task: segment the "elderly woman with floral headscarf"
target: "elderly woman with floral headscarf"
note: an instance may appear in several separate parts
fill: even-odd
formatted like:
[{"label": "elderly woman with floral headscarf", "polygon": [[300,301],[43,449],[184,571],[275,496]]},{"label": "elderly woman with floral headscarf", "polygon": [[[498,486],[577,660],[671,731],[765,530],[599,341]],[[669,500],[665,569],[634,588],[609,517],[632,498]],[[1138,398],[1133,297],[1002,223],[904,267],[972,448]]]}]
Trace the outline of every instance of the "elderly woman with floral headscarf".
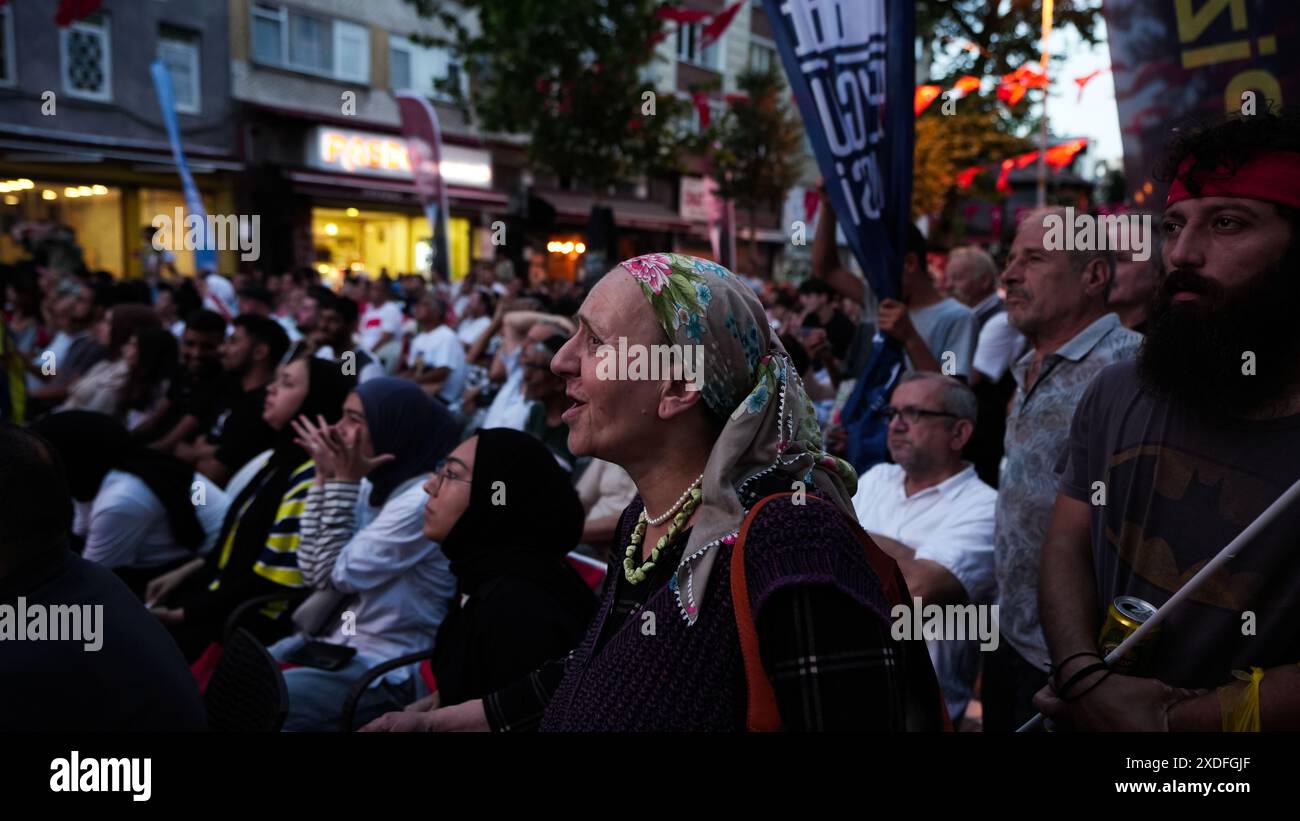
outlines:
[{"label": "elderly woman with floral headscarf", "polygon": [[[856,478],[846,464],[825,453],[813,409],[783,346],[770,330],[762,306],[747,285],[715,262],[659,252],[623,262],[593,288],[578,314],[580,329],[556,355],[551,368],[565,378],[573,406],[564,414],[571,451],[617,463],[631,475],[639,492],[618,524],[615,555],[602,592],[602,603],[581,644],[567,656],[482,699],[430,712],[388,714],[367,729],[618,731],[879,729],[939,729],[945,726],[944,709],[924,642],[894,640],[890,630],[893,606],[911,601],[897,567],[857,527],[850,502]],[[644,363],[667,349],[686,365],[669,374]]]}]

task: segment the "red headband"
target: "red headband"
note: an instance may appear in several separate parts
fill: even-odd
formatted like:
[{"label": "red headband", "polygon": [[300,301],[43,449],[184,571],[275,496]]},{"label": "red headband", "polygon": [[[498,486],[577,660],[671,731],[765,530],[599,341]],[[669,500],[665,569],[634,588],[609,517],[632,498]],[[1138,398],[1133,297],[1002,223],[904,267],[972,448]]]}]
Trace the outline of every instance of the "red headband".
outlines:
[{"label": "red headband", "polygon": [[1300,153],[1270,149],[1258,152],[1234,172],[1222,164],[1213,174],[1203,173],[1196,175],[1200,193],[1194,195],[1186,188],[1184,181],[1194,161],[1192,156],[1186,157],[1180,165],[1177,174],[1168,191],[1166,207],[1185,199],[1195,197],[1234,197],[1261,200],[1300,208]]}]

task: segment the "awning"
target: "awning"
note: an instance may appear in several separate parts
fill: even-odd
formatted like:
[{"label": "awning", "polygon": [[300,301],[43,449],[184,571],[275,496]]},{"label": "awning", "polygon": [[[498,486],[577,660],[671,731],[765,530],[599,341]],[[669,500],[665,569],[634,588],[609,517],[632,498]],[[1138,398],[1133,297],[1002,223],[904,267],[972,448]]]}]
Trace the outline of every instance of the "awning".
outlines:
[{"label": "awning", "polygon": [[[72,163],[92,164],[114,161],[134,164],[133,169],[145,173],[177,173],[170,151],[166,146],[156,151],[106,143],[66,143],[53,140],[31,140],[6,137],[0,139],[0,162],[54,164]],[[244,168],[240,162],[192,153],[187,145],[187,162],[192,172],[198,174],[219,171],[239,171]]]},{"label": "awning", "polygon": [[[610,198],[600,203],[612,209],[616,225],[628,228],[667,232],[684,232],[692,228],[692,223],[676,212],[660,204],[643,200]],[[594,199],[590,194],[535,189],[534,194],[550,203],[556,210],[557,217],[564,217],[571,221],[578,220],[585,223],[589,216]]]},{"label": "awning", "polygon": [[[288,170],[286,175],[294,184],[295,190],[305,194],[329,197],[348,197],[371,201],[394,202],[419,208],[420,203],[414,183],[409,181],[357,175],[337,174],[327,172]],[[448,203],[450,207],[474,208],[504,212],[508,206],[508,197],[500,191],[459,186],[448,186]]]}]

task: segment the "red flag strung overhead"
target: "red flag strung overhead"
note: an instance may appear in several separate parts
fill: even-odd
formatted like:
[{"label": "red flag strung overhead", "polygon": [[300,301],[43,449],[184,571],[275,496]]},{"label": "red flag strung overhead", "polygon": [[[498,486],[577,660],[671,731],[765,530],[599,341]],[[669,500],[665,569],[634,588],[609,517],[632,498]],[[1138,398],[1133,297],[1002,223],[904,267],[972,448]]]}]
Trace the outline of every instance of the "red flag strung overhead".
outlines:
[{"label": "red flag strung overhead", "polygon": [[655,16],[660,19],[670,20],[678,23],[689,24],[698,22],[711,16],[711,11],[695,9],[687,9],[665,5],[656,9]]},{"label": "red flag strung overhead", "polygon": [[743,0],[740,0],[714,17],[710,23],[702,30],[702,46],[706,47],[718,40],[729,26],[743,4]]},{"label": "red flag strung overhead", "polygon": [[1110,68],[1104,69],[1097,69],[1083,76],[1074,78],[1073,82],[1078,85],[1079,89],[1077,102],[1081,102],[1085,87],[1092,80],[1101,75],[1110,71]]},{"label": "red flag strung overhead", "polygon": [[963,96],[979,89],[981,85],[981,80],[977,76],[967,75],[958,79],[954,85],[953,90],[960,92]]},{"label": "red flag strung overhead", "polygon": [[972,166],[958,173],[955,179],[957,187],[962,189],[970,187],[983,168],[982,166]]},{"label": "red flag strung overhead", "polygon": [[[1068,165],[1078,153],[1086,148],[1088,143],[1087,138],[1080,138],[1060,143],[1048,148],[1045,159],[1047,165],[1053,169],[1058,170]],[[999,165],[1000,172],[997,182],[997,191],[1004,192],[1009,190],[1009,173],[1013,170],[1026,167],[1038,161],[1040,151],[1034,150],[1005,159]],[[955,178],[955,183],[959,189],[969,188],[973,183],[974,179],[989,166],[972,166],[958,173]]]},{"label": "red flag strung overhead", "polygon": [[102,5],[102,0],[60,0],[55,16],[55,22],[60,27],[66,27],[77,21],[84,19],[99,10]]},{"label": "red flag strung overhead", "polygon": [[706,47],[718,40],[729,26],[745,1],[740,0],[724,10],[716,14],[707,10],[689,9],[666,5],[657,8],[654,15],[659,19],[668,20],[681,24],[691,24],[709,20],[701,32],[700,47]]},{"label": "red flag strung overhead", "polygon": [[[914,115],[919,116],[941,93],[941,86],[933,84],[927,84],[916,87],[914,98]],[[950,90],[958,98],[963,97],[980,87],[981,82],[978,77],[967,75],[958,79]]]},{"label": "red flag strung overhead", "polygon": [[814,189],[805,189],[803,200],[805,219],[805,223],[811,224],[820,204],[820,194]]},{"label": "red flag strung overhead", "polygon": [[1030,88],[1047,88],[1048,84],[1047,76],[1038,67],[1036,63],[1024,63],[1012,73],[1004,75],[999,85],[997,93],[999,99],[1011,106],[1016,105]]},{"label": "red flag strung overhead", "polygon": [[937,98],[941,91],[941,86],[930,84],[928,85],[916,86],[914,98],[914,114],[918,116]]},{"label": "red flag strung overhead", "polygon": [[1054,169],[1063,168],[1071,162],[1078,153],[1086,148],[1088,143],[1087,138],[1080,138],[1055,145],[1048,148],[1046,154],[1046,164]]},{"label": "red flag strung overhead", "polygon": [[705,129],[709,128],[710,118],[709,95],[707,91],[695,91],[692,95],[692,100],[697,111],[701,129]]}]

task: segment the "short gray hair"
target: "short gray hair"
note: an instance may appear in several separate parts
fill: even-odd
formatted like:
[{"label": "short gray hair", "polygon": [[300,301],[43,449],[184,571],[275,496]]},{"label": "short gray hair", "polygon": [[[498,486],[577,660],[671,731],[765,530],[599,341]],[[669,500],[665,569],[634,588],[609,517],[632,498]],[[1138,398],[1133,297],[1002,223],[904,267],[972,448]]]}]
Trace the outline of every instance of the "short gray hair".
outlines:
[{"label": "short gray hair", "polygon": [[[1095,259],[1101,259],[1107,272],[1107,280],[1102,293],[1102,303],[1107,302],[1115,281],[1117,266],[1117,254],[1113,249],[1066,250],[1068,265],[1073,273],[1081,273],[1088,264]],[[1032,221],[1038,225],[1044,225],[1044,219],[1050,214],[1057,214],[1064,219],[1066,206],[1062,205],[1050,205],[1034,208],[1025,215],[1022,224]],[[1085,215],[1096,218],[1097,214],[1091,211],[1085,211]],[[1074,225],[1063,226],[1065,231],[1073,231]]]},{"label": "short gray hair", "polygon": [[967,245],[954,248],[949,254],[948,265],[964,260],[968,260],[973,264],[978,276],[978,281],[982,283],[991,284],[995,282],[999,273],[995,260],[988,252],[978,246]]},{"label": "short gray hair", "polygon": [[937,373],[924,371],[915,371],[905,374],[898,380],[898,386],[912,382],[923,381],[939,383],[942,389],[939,393],[940,410],[976,424],[978,403],[974,391],[965,383],[953,377]]}]

